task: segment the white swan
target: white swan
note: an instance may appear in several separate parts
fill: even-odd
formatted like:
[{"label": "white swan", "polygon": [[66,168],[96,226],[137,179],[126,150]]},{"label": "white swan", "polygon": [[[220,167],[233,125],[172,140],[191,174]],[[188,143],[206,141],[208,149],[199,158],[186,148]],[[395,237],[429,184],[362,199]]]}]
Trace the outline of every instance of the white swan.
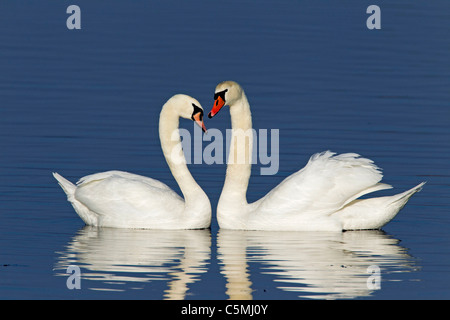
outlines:
[{"label": "white swan", "polygon": [[179,94],[172,97],[164,105],[160,114],[159,131],[161,146],[167,163],[184,196],[184,200],[164,183],[154,179],[120,171],[111,171],[85,176],[75,185],[56,173],[52,173],[66,194],[69,201],[83,221],[88,225],[107,227],[153,229],[200,229],[209,227],[211,220],[211,206],[208,197],[189,172],[181,145],[178,126],[180,117],[194,120],[206,132],[203,120],[203,110],[198,101],[186,95]]},{"label": "white swan", "polygon": [[232,135],[225,182],[217,207],[217,217],[220,228],[229,229],[256,230],[280,230],[335,231],[365,229],[379,229],[391,220],[406,203],[413,194],[421,189],[424,182],[405,192],[396,195],[362,200],[358,198],[365,194],[384,189],[390,189],[390,185],[379,183],[382,177],[380,170],[372,161],[351,153],[337,155],[328,151],[313,155],[304,168],[288,177],[261,199],[251,204],[247,202],[246,194],[251,171],[252,135],[240,136],[252,128],[252,121],[249,103],[241,86],[234,81],[226,81],[219,84],[216,88],[214,97],[215,101],[213,108],[207,117],[212,118],[225,105],[229,105],[232,125]]}]

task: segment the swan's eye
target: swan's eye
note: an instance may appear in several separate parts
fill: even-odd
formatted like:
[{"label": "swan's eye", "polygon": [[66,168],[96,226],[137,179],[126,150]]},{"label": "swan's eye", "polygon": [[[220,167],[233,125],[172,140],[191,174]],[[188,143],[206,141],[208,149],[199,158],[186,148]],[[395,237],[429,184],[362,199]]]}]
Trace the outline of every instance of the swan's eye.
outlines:
[{"label": "swan's eye", "polygon": [[195,121],[194,116],[195,115],[199,113],[200,113],[200,121],[202,121],[203,117],[203,111],[200,107],[196,106],[193,102],[192,105],[194,109],[194,110],[191,117],[193,121],[194,119]]},{"label": "swan's eye", "polygon": [[224,102],[225,100],[225,94],[228,90],[229,89],[225,89],[225,90],[218,92],[214,94],[214,100],[217,100],[219,96],[220,97],[221,97]]}]

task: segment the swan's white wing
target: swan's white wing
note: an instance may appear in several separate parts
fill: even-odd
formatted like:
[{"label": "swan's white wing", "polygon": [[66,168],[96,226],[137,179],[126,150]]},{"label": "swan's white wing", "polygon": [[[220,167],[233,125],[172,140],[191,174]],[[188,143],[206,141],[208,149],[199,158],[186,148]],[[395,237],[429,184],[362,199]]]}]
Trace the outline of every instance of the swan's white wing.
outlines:
[{"label": "swan's white wing", "polygon": [[93,212],[99,215],[100,225],[107,226],[117,225],[118,221],[124,227],[133,227],[133,225],[144,227],[152,227],[145,224],[148,223],[163,223],[167,224],[176,223],[184,207],[184,200],[165,184],[157,180],[125,172],[117,171],[111,171],[83,177],[78,183],[77,189],[75,193],[75,198]]},{"label": "swan's white wing", "polygon": [[88,175],[83,177],[77,182],[77,186],[81,186],[93,181],[103,180],[114,176],[117,177],[121,177],[127,179],[140,181],[145,183],[151,186],[172,191],[172,189],[163,183],[158,180],[143,176],[127,172],[121,171],[111,170],[113,171],[109,171]]},{"label": "swan's white wing", "polygon": [[356,153],[337,154],[327,151],[312,156],[305,167],[287,178],[254,205],[257,212],[271,212],[272,216],[278,212],[282,214],[324,214],[328,215],[338,210],[351,201],[367,193],[392,187],[388,185],[379,183],[382,177],[381,171],[371,160],[361,157]]}]

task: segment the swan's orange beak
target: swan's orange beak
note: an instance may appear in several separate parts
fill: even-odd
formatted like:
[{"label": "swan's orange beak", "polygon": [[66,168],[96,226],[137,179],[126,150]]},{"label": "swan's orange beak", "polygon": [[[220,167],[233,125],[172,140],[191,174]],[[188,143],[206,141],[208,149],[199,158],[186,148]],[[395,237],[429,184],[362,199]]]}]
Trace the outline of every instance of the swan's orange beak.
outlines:
[{"label": "swan's orange beak", "polygon": [[202,131],[206,133],[207,130],[205,126],[203,121],[201,112],[198,112],[192,116],[193,120],[198,124],[201,129],[202,127]]},{"label": "swan's orange beak", "polygon": [[211,111],[208,115],[209,118],[211,118],[215,116],[225,104],[225,102],[222,97],[218,96]]}]

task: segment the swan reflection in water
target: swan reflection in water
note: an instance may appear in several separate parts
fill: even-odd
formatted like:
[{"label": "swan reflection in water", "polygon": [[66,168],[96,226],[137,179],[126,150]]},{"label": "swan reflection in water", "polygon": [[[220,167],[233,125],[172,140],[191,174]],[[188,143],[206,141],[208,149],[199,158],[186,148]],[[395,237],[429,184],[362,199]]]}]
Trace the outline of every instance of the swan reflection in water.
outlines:
[{"label": "swan reflection in water", "polygon": [[[83,287],[95,290],[109,290],[124,291],[142,288],[142,284],[162,280],[168,283],[163,295],[163,299],[185,299],[187,294],[192,293],[195,298],[209,298],[212,290],[220,290],[216,294],[226,294],[229,299],[277,299],[277,293],[284,292],[295,298],[332,299],[348,299],[368,296],[374,293],[374,289],[368,288],[367,279],[372,275],[367,268],[374,265],[380,268],[382,284],[387,274],[389,280],[397,280],[393,272],[410,272],[418,269],[415,259],[408,254],[406,249],[399,245],[399,241],[381,231],[325,232],[288,232],[219,230],[217,236],[217,256],[221,274],[226,280],[225,289],[206,282],[195,288],[204,292],[188,292],[192,284],[203,280],[201,275],[208,271],[211,258],[211,230],[143,230],[85,227],[69,242],[65,251],[61,253],[55,267],[56,275],[67,277],[66,268],[70,265],[80,265]],[[159,295],[151,299],[161,299]]]},{"label": "swan reflection in water", "polygon": [[[406,249],[398,245],[399,241],[379,230],[363,231],[350,231],[342,233],[334,232],[302,232],[236,231],[220,229],[217,241],[218,251],[218,259],[221,264],[221,272],[227,280],[226,292],[230,299],[252,299],[255,292],[252,287],[250,265],[256,263],[263,274],[273,277],[275,282],[279,284],[276,288],[283,291],[294,292],[299,298],[320,299],[347,299],[372,295],[373,291],[367,281],[373,274],[367,269],[371,266],[375,266],[381,269],[381,278],[388,273],[414,271],[418,268],[415,264],[415,260],[408,254]],[[264,299],[264,289],[257,282],[258,298]],[[270,290],[275,288],[266,288]]]},{"label": "swan reflection in water", "polygon": [[86,226],[68,243],[65,251],[61,253],[55,267],[56,275],[68,277],[66,270],[69,265],[78,265],[81,269],[81,278],[84,286],[89,279],[95,281],[87,283],[91,290],[118,291],[124,291],[132,288],[139,289],[139,283],[147,283],[160,280],[168,281],[168,288],[164,293],[164,299],[184,299],[189,289],[188,285],[200,280],[200,275],[208,270],[211,248],[211,234],[209,229],[201,230],[157,230],[101,228]]}]

